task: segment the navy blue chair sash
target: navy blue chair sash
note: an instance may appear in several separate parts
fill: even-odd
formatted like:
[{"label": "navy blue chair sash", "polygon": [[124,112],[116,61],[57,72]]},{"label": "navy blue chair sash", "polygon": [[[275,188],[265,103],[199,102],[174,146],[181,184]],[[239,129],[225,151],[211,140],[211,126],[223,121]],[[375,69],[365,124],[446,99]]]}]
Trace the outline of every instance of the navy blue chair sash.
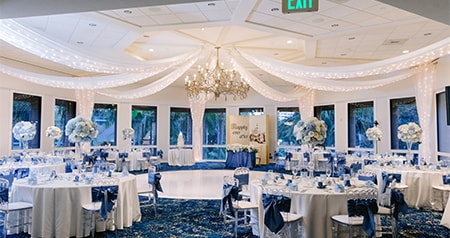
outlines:
[{"label": "navy blue chair sash", "polygon": [[377,200],[375,199],[349,199],[347,202],[348,217],[360,216],[363,216],[363,229],[369,237],[373,237],[375,234],[375,223],[374,216],[378,211],[378,207]]},{"label": "navy blue chair sash", "polygon": [[112,186],[106,186],[92,187],[91,194],[92,192],[92,201],[95,202],[101,202],[101,204],[100,213],[104,220],[108,219],[107,218],[107,213],[111,211],[117,198],[118,192],[118,188],[117,184]]},{"label": "navy blue chair sash", "polygon": [[163,192],[163,190],[160,181],[162,177],[163,176],[159,173],[149,173],[148,176],[148,183],[153,185],[156,190],[155,193],[155,199],[159,198],[158,197],[158,190],[159,192]]},{"label": "navy blue chair sash", "polygon": [[232,203],[232,199],[239,200],[241,200],[241,198],[239,194],[239,190],[238,186],[229,184],[224,184],[223,186],[223,190],[221,203],[220,212],[219,214],[221,214],[225,211],[226,207],[227,203],[228,204],[229,210],[231,215],[234,216],[234,209]]},{"label": "navy blue chair sash", "polygon": [[272,232],[277,233],[282,229],[284,225],[284,221],[280,211],[279,208],[279,196],[275,195],[273,195],[263,194],[263,204],[265,212],[264,217],[264,223],[267,228]]},{"label": "navy blue chair sash", "polygon": [[5,187],[0,187],[0,203],[4,203],[9,201],[9,189]]}]

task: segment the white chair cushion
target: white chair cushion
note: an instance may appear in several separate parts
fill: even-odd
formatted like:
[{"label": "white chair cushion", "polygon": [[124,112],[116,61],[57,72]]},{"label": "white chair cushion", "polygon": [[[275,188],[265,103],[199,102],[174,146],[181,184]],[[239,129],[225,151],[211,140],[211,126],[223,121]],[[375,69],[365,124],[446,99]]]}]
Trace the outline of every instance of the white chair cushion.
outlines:
[{"label": "white chair cushion", "polygon": [[101,202],[95,202],[97,203],[92,203],[84,204],[83,203],[82,208],[89,211],[99,211],[101,206]]},{"label": "white chair cushion", "polygon": [[292,213],[283,213],[282,211],[281,215],[282,214],[284,222],[294,222],[302,219],[303,217],[301,215]]},{"label": "white chair cushion", "polygon": [[22,202],[13,202],[8,204],[8,207],[4,206],[5,205],[0,206],[0,210],[3,211],[12,211],[26,209],[30,209],[34,206],[30,203]]},{"label": "white chair cushion", "polygon": [[241,210],[254,209],[258,208],[258,205],[256,203],[244,201],[236,201],[233,203],[233,207],[238,210]]},{"label": "white chair cushion", "polygon": [[378,208],[378,213],[376,214],[386,215],[390,215],[390,209],[386,207],[380,206]]}]

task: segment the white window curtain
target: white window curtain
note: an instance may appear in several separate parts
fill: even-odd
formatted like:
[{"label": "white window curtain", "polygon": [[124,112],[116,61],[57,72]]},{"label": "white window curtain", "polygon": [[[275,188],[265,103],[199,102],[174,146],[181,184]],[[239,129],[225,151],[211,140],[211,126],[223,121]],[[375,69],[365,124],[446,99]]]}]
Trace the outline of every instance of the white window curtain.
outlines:
[{"label": "white window curtain", "polygon": [[192,143],[193,149],[193,156],[195,161],[201,161],[203,156],[202,153],[202,146],[203,142],[202,138],[203,134],[203,118],[206,105],[207,101],[215,97],[211,94],[206,94],[202,93],[197,96],[189,98],[190,107],[191,111],[193,127],[193,139]]}]

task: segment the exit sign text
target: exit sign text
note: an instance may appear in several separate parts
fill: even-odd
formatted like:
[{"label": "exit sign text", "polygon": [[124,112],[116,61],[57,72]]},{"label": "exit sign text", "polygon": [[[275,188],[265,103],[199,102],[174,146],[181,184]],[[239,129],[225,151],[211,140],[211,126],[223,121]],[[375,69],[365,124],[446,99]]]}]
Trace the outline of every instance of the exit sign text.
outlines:
[{"label": "exit sign text", "polygon": [[282,0],[282,13],[302,12],[307,12],[318,11],[318,1],[320,0]]}]

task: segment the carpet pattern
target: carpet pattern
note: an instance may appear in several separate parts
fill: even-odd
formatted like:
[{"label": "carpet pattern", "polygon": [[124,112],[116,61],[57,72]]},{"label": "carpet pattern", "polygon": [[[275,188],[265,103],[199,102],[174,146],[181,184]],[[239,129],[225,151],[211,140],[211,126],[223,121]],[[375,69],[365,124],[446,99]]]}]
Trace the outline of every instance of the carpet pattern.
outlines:
[{"label": "carpet pattern", "polygon": [[[203,237],[214,238],[233,237],[233,223],[224,223],[223,217],[219,215],[220,200],[191,200],[160,198],[158,202],[157,216],[155,214],[153,208],[149,207],[142,208],[142,220],[131,227],[117,231],[118,237],[135,238],[147,237],[152,238],[180,238]],[[399,237],[412,238],[439,238],[450,237],[450,230],[444,227],[439,225],[442,216],[442,212],[429,211],[423,210],[409,209],[406,213],[401,215],[398,224]],[[225,169],[224,163],[218,162],[198,163],[193,166],[174,167],[169,166],[165,163],[161,164],[159,170],[161,171],[211,169]],[[238,237],[247,238],[253,238],[250,226],[238,229]],[[97,233],[95,237],[104,238],[111,238],[115,237],[115,232],[104,232],[102,233]],[[266,171],[269,169],[274,169],[274,165],[264,165],[252,169],[258,171]],[[20,238],[31,237],[26,234],[8,235],[8,237]]]}]

